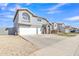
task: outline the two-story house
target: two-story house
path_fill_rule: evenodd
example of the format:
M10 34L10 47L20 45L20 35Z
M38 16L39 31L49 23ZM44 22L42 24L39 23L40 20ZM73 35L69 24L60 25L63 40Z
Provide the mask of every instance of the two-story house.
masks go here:
M49 33L49 29L50 31L49 26L49 21L48 23L47 19L34 15L32 12L26 9L19 9L15 12L17 13L15 14L13 22L14 22L14 30L16 34L23 35L28 35L41 34L45 34Z

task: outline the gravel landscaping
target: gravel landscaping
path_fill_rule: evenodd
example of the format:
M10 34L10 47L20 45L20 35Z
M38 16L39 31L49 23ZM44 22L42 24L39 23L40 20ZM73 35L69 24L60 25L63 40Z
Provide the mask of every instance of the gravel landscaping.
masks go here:
M25 56L23 55L29 55L29 54L34 52L35 51L39 49L39 48L28 41L26 41L20 37L18 36L13 36L9 35L11 36L5 35L0 35L0 55L6 56L10 55L8 56L12 55L10 56L23 56L21 55Z

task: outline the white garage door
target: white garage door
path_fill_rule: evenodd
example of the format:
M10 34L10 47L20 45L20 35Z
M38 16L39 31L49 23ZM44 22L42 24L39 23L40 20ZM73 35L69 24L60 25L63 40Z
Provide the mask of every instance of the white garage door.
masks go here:
M19 35L30 35L41 34L40 28L19 28Z
M37 28L37 30L38 34L41 34L41 28Z

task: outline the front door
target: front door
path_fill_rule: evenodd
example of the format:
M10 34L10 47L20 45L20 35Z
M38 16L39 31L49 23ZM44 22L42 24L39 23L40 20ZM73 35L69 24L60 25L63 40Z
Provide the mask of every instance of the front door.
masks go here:
M45 25L43 26L42 27L42 34L47 34L47 30Z
M50 26L48 26L48 34L50 34Z

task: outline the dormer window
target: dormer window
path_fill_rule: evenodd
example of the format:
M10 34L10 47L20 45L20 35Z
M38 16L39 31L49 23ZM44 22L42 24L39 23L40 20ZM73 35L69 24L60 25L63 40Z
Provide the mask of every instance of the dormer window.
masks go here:
M22 16L24 20L25 21L30 22L30 16L26 13L24 12L22 15Z

